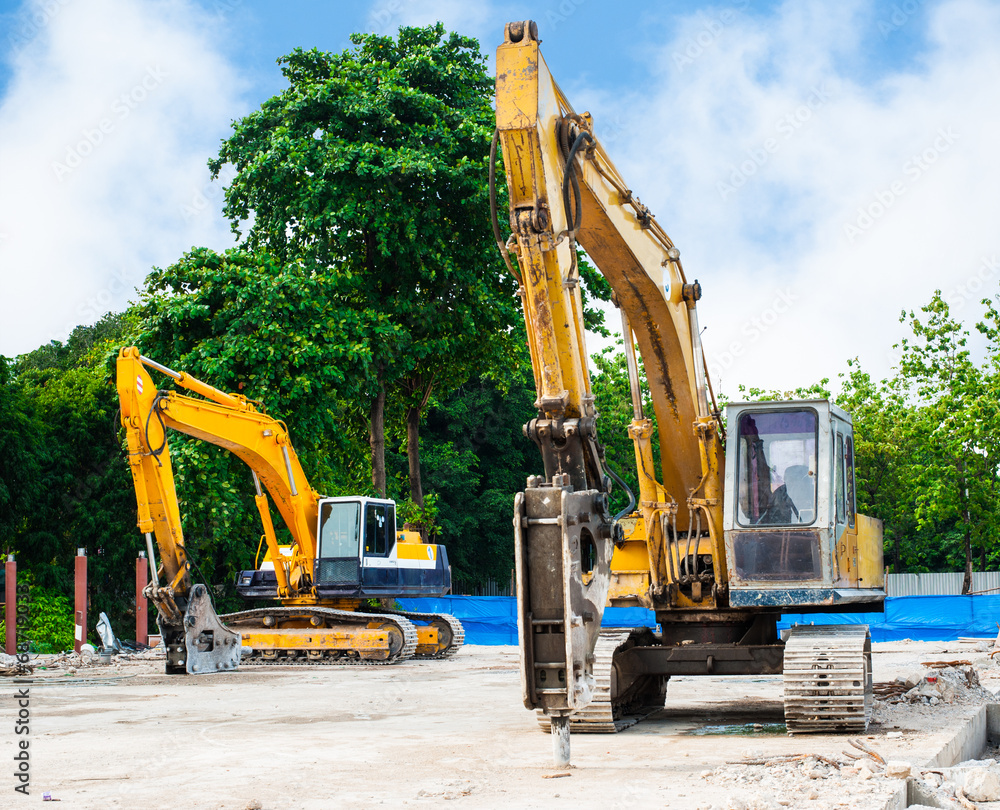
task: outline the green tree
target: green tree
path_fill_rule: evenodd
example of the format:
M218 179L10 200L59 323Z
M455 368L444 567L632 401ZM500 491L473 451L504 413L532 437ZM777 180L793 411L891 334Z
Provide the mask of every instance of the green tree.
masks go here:
M353 48L338 54L297 50L279 60L290 86L237 123L210 167L216 178L227 163L237 172L226 192L225 212L248 249L270 251L281 263L308 258L342 282L342 303L355 311L356 341L371 352L364 379L373 487L385 494L385 405L387 396L404 404L411 499L422 504L419 446L420 417L434 394L445 395L473 373L503 375L510 369L514 355L514 284L505 273L492 238L487 195L488 152L493 127L492 84L476 40L449 33L439 24L425 28L401 28L397 39L371 34L352 35Z
M222 390L242 393L259 402L264 411L285 421L312 486L325 495L369 493L363 435L354 429L358 422L355 400L362 388L372 354L357 340L356 312L343 305L339 277L316 268L309 260L279 262L263 251L231 250L221 254L202 248L194 250L166 269L154 269L147 279L140 312L144 329L137 342L145 355L179 371L184 371ZM252 567L262 529L254 502L250 471L240 459L211 444L172 432L169 438L187 550L200 569L199 578L217 587L219 608L235 608L241 605L232 585L237 571ZM163 387L173 386L171 380L163 379Z
M25 391L22 383L16 379L9 359L0 356L0 550L5 556L14 549L15 539L22 530L33 505L40 496L41 470L47 456L42 427L36 415L31 398Z
M914 409L907 405L897 386L887 381L875 382L855 358L848 361L848 371L841 375L841 391L835 401L853 417L857 507L860 512L883 521L884 541L896 574L916 563L906 543L917 531L910 483L909 467L918 450L911 427L915 414Z
M915 407L909 427L918 452L909 465L908 476L914 495L915 516L918 528L953 524L962 539L964 577L963 593L970 592L974 549L980 550L983 559L997 532L996 475L998 452L996 405L986 373L975 364L968 349L968 331L950 315L948 306L937 290L931 301L920 310L921 316L903 311L900 321L908 322L914 337L902 340L897 386Z
M457 592L472 592L487 580L507 583L513 563L513 534L512 521L514 493L523 488L528 475L539 472L538 450L522 433L522 426L536 414L533 404L535 396L533 375L526 357L513 367L503 387L490 378L472 378L429 409L421 440L428 489L435 495L440 540L447 548ZM406 459L389 455L389 463L402 473Z
M127 464L123 456L116 423L117 397L105 363L130 336L136 320L131 314L107 315L95 325L77 327L65 343L54 341L17 359L17 388L30 405L38 427L32 461L38 468L30 502L23 505L17 531L10 545L24 571L32 577L40 593L71 595L73 559L77 548L87 549L90 600L87 625L94 628L98 613L104 610L122 635L130 635L128 618L134 619L134 562L142 542L135 526L135 503Z

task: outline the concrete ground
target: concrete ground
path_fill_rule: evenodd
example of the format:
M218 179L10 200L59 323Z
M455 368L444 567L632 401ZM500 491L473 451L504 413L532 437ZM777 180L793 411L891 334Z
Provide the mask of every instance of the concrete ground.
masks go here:
M686 808L881 808L902 782L881 776L866 779L805 763L758 768L729 765L746 757L806 753L836 758L850 746L844 736L791 736L769 725L782 723L780 677L674 678L669 684L666 710L618 735L573 735L573 769L566 775L551 768L551 743L521 703L516 647L469 647L450 660L413 662L387 667L290 666L241 668L238 672L200 676L164 676L161 661L137 660L68 669L66 663L35 672L30 688L30 796L14 793L13 759L24 736L15 735L18 685L0 678L0 746L2 807L34 806L46 791L65 808L210 808L278 810L387 806L436 807L447 801L461 807ZM862 741L888 759L924 764L951 739L981 703L981 699L935 706L878 704L874 725ZM985 687L1000 688L1000 670L974 645L909 642L875 645L875 681L889 681L930 660L973 659ZM755 722L764 730L738 735L716 733Z

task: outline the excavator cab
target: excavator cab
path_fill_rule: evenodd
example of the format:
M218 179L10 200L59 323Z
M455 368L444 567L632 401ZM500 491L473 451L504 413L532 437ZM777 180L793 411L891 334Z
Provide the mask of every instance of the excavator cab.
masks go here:
M451 576L446 549L441 545L420 543L418 534L397 531L395 501L360 497L338 497L319 499L316 535L317 554L314 565L313 579L316 596L325 599L400 596L442 596L451 590ZM237 580L237 592L250 598L273 598L277 584L273 561L266 560L258 570L242 571Z
M396 505L392 500L362 498L324 498L319 501L318 550L315 573L316 590L320 597L360 596L365 597L400 596L440 596L450 592L451 576L445 546L420 542L418 534L396 531Z
M884 599L881 524L856 512L853 429L850 414L826 400L729 404L727 408L728 442L726 459L724 531L731 607L794 607L796 613L841 604L850 610L879 609Z

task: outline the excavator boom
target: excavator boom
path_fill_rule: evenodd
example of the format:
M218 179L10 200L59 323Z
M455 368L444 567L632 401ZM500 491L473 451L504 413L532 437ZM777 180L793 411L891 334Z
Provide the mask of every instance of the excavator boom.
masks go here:
M510 22L497 52L496 121L509 195L511 239L504 245L496 220L493 227L502 253L514 252L537 394L537 415L524 429L541 451L545 476L532 476L515 501L515 549L524 701L554 733L557 765L567 762L569 717L578 730L617 730L663 702L666 680L673 674L780 673L786 647L777 637L776 620L783 609L830 611L849 603L857 609L878 609L884 596L877 568L881 559L880 527L854 513L852 436L849 416L827 401L742 404L729 412L738 429L728 437L708 378L697 308L702 286L686 277L678 248L620 175L595 134L590 113L577 113L555 82L541 54L535 22ZM638 497L619 515L608 514L607 499L614 473L605 463L590 386L576 246L580 245L608 281L621 316L633 411L628 431L634 445ZM825 648L846 650L844 709L824 710L790 697L789 730L807 728L797 717L823 715L808 728L863 727L871 713L864 686L870 679L870 644L845 630L838 638L818 633L789 639L790 660L806 672ZM599 632L605 603L653 609L660 631ZM785 693L808 694L816 685L800 673L789 680ZM637 347L654 412L644 414Z

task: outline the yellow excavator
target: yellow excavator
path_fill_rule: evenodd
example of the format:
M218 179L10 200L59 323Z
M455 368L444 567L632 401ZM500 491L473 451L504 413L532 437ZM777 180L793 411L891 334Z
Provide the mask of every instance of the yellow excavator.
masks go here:
M590 114L577 114L553 79L542 56L535 22L509 22L496 59L496 122L491 169L500 144L509 194L511 238L504 244L493 205L494 232L501 252L519 283L537 394L537 415L524 429L541 451L545 476L532 476L515 500L514 525L522 686L525 704L553 734L556 765L568 764L570 731L618 731L664 705L666 683L671 675L782 674L788 731L862 731L872 712L871 646L867 626L799 626L777 633L780 613L880 611L884 600L881 524L856 512L853 433L850 415L825 399L728 404L724 421L710 386L696 311L703 287L685 276L679 250L615 168L596 135ZM580 245L610 284L621 317L634 417L628 429L634 445L639 492L622 512L610 514L608 497L615 474L605 463L589 376L576 246ZM660 629L600 629L605 604L651 608ZM636 344L642 358L656 423L643 412ZM654 464L654 441L658 442L660 469Z
M121 348L117 361L117 387L137 502L139 531L144 532L153 576L145 594L156 606L169 674L191 674L236 669L244 649L263 663L302 661L383 664L414 658L452 656L464 643L464 631L459 621L448 614L418 613L369 607L370 600L406 596L442 596L450 591L451 575L445 546L424 543L419 532L397 532L394 501L362 497L321 497L310 485L290 441L288 428L241 394L229 394L142 356L136 347ZM239 572L236 591L249 599L279 599L282 605L218 616L205 584L192 582L168 446L168 428L227 449L250 466L264 532L260 542L267 550L260 568ZM158 389L147 369L155 369L198 397ZM291 544L279 545L270 512L269 494L291 536Z

